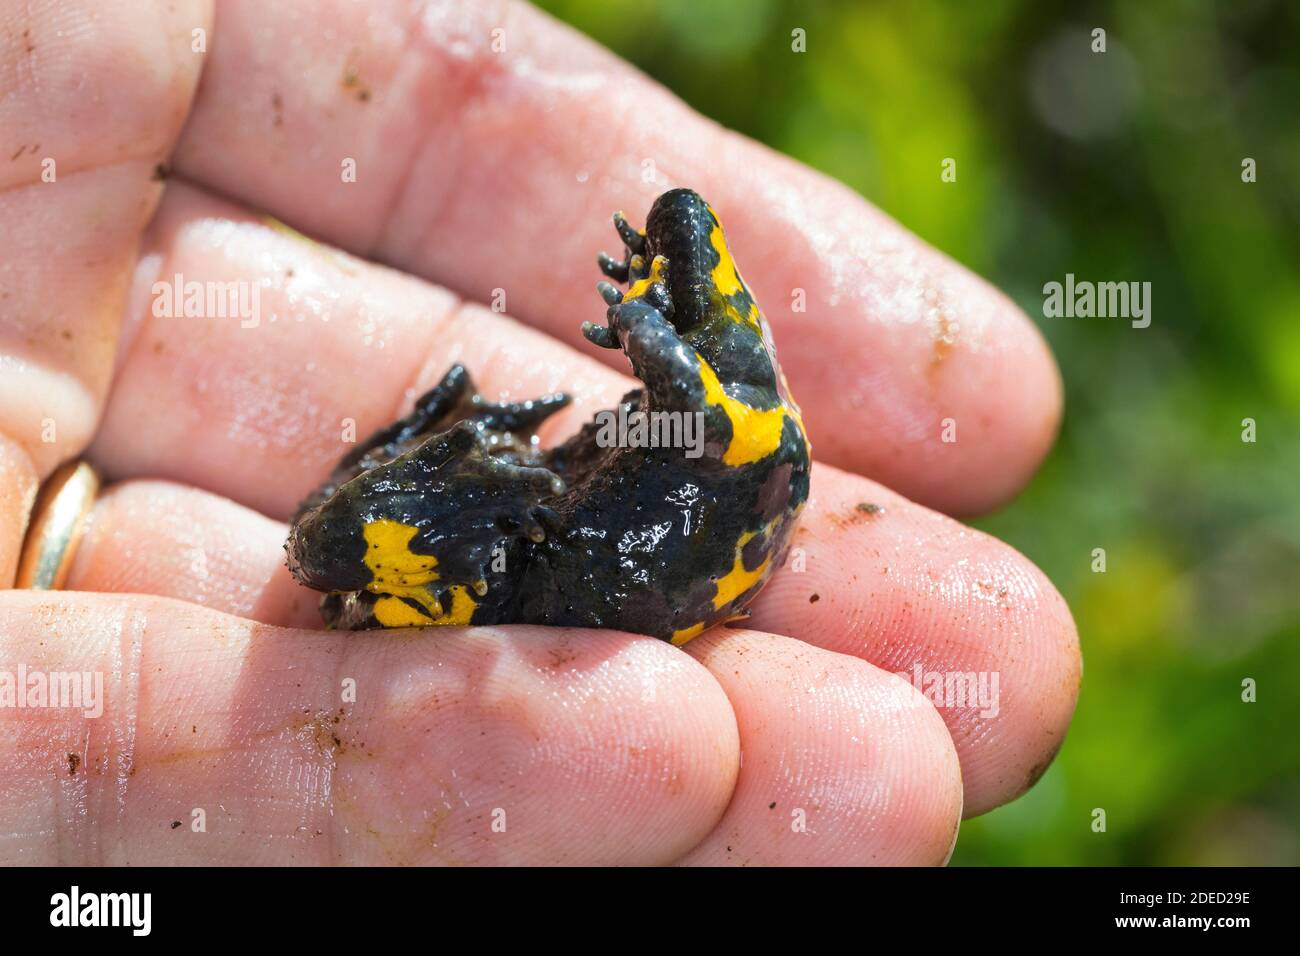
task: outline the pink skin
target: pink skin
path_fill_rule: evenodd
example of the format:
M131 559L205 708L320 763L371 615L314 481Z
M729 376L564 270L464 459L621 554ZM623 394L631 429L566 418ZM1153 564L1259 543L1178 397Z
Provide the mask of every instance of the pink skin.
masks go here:
M521 627L464 630L450 641L435 633L379 635L355 642L324 632L274 628L178 601L138 595L10 593L0 604L0 627L6 635L0 668L103 671L106 707L101 717L86 721L77 711L42 709L7 718L0 756L0 857L7 863L149 864L496 863L642 864L672 862L704 838L726 807L736 776L738 749L735 719L722 688L692 659L655 640L614 633ZM206 812L206 833L191 830L195 807ZM345 680L356 681L356 704L340 699ZM496 810L505 812L505 831L492 830ZM653 703L642 700L649 683L657 689Z
M11 224L0 279L0 578L9 581L38 477L84 450L119 484L100 497L65 593L0 592L0 667L105 671L107 712L91 721L69 711L0 710L0 862L933 863L947 859L959 820L1023 793L1061 743L1080 679L1077 635L1059 594L1020 554L859 476L819 463L795 556L754 605L753 630L718 628L679 651L644 637L511 626L349 637L320 631L314 600L282 568L283 517L341 453L346 418L360 437L401 410L453 361L464 361L490 397L528 397L563 387L577 399L544 436L553 441L625 391L629 380L577 349L576 323L601 309L591 289L593 251L614 244L604 219L618 205L635 214L657 189L638 184L642 151L676 182L695 184L724 214L739 260L772 318L782 356L813 432L815 454L949 511L987 507L1020 487L1049 443L1060 411L1056 371L1032 327L999 296L835 184L708 124L619 62L527 7L457 4L413 27L405 4L374 4L367 28L342 29L353 7L336 12L338 50L290 4L223 3L217 23L204 5L138 3L88 29L90 2L3 16L0 70L17 84L0 103L0 127L31 131L32 151L0 166L0 220ZM260 284L260 323L152 316L150 286L179 272L188 280L243 279ZM997 716L933 705L896 675L919 660L927 670L997 671L1002 686ZM455 293L277 232L212 191L266 208L295 227L441 282ZM496 286L531 329L456 297L486 298ZM181 135L176 180L163 190L149 175ZM504 27L513 58L485 53L487 25ZM930 423L957 417L960 441L942 446ZM364 174L340 189L337 162L352 155ZM780 308L797 284L808 290L807 315ZM207 63L188 49L195 26L208 26ZM369 31L351 82L341 82L358 36ZM57 159L57 182L39 182L43 156ZM356 678L357 702L340 701L342 678ZM207 833L190 831L193 808L206 809Z

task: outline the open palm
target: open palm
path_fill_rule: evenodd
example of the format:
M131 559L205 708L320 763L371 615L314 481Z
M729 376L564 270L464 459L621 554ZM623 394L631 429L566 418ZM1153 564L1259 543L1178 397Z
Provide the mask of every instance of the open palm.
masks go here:
M0 580L10 580L36 485L62 460L84 454L115 482L100 498L64 591L0 593L0 671L102 671L106 709L98 720L65 709L0 709L0 861L142 863L940 863L949 855L959 823L1031 787L1061 742L1074 707L1081 667L1074 624L1054 587L1017 552L940 514L982 511L1015 493L1046 453L1061 414L1058 374L1036 330L1008 301L839 185L704 120L613 56L525 5L480 3L281 3L123 2L108 10L88 0L11 10L1 32L0 175ZM391 420L456 361L466 364L485 396L517 400L563 389L576 399L543 433L554 442L633 387L620 353L598 355L577 330L604 310L592 288L614 208L639 218L657 193L677 184L699 189L723 215L737 259L766 314L819 461L793 556L754 603L748 629L717 627L681 649L628 633L519 626L353 634L322 631L314 593L297 586L283 566L284 519L356 438ZM158 303L190 282L255 294L256 313L223 317ZM898 675L994 675L997 701L934 701Z

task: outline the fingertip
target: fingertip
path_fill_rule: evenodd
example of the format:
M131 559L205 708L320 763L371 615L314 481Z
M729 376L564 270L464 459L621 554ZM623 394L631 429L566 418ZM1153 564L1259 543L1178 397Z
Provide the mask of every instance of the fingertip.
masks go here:
M707 667L730 697L737 718L744 757L735 793L721 824L684 861L694 865L933 865L947 860L960 819L962 800L961 770L951 737L934 708L906 682L859 659L813 647L790 637L724 628L713 629L687 645L687 652Z
M965 814L976 815L1015 798L1031 786L1063 739L1076 705L1081 669L1077 629L1064 599L1043 572L1007 544L914 504L858 476L820 465L813 473L811 503L793 544L803 552L802 572L780 571L752 607L755 627L799 635L812 644L865 659L888 671L903 674L933 696L960 754L965 790Z
M949 343L939 333L934 360L942 369L935 373L936 404L940 419L934 438L935 466L918 469L894 488L913 500L954 516L972 516L992 511L1010 501L1027 485L1053 446L1062 420L1064 391L1059 367L1041 330L1018 306L987 283L970 277L980 288L967 299L970 312L987 309L994 343L966 346L956 332Z
M969 775L966 817L978 816L1022 796L1040 780L1062 747L1077 705L1081 684L1083 665L1077 626L1063 597L1048 578L1010 546L997 542L1007 552L1007 559L1024 565L1025 584L1015 599L1025 604L1025 617L1033 622L1022 639L1003 649L1007 661L1003 668L1011 685L1004 690L998 708L1010 708L1009 719L986 721L973 709L951 725L952 733L975 739L989 735L980 760L968 760Z

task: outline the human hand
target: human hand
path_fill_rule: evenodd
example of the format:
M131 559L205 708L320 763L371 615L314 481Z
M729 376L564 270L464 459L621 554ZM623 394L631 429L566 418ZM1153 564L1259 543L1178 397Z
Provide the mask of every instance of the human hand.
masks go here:
M412 22L408 6L222 3L215 22L204 4L119 4L111 21L89 4L31 8L2 32L0 126L12 160L0 167L0 211L9 245L0 282L0 580L11 576L36 483L60 461L83 452L117 483L99 499L64 591L0 594L0 671L92 671L105 675L105 714L96 720L66 709L0 709L0 859L6 862L219 863L937 863L948 857L961 813L978 814L1023 792L1046 766L1069 724L1079 681L1078 641L1067 608L1044 576L1010 548L883 488L877 480L941 510L964 514L1003 501L1025 481L1049 445L1061 410L1057 372L1034 328L1006 300L838 185L703 120L620 62L527 6L435 3ZM564 437L631 386L576 331L602 308L591 288L613 208L642 211L664 187L697 187L724 215L738 260L767 315L819 461L795 548L802 550L753 603L750 629L715 628L680 650L650 639L612 632L516 627L349 634L320 632L315 599L283 569L284 518L341 454L346 419L359 437L390 420L454 361L465 363L486 395L513 399L566 389L576 401L546 425L546 438ZM259 288L259 320L154 316L152 286L174 278ZM998 674L998 706L935 707L895 672ZM399 268L405 275L289 234L249 210L260 209L338 249ZM519 322L464 300L492 301L498 288ZM206 29L207 54L190 53L194 28ZM958 442L941 441L942 419L957 422ZM642 183L643 158L652 158L660 180ZM806 291L807 312L790 310L793 289ZM42 182L43 159L56 159L56 181ZM155 169L173 163L165 192Z

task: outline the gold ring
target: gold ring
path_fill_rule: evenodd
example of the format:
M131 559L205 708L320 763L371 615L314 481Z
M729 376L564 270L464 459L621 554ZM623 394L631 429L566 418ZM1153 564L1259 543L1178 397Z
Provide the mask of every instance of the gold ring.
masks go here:
M62 587L66 579L99 488L99 478L93 468L83 461L70 461L59 467L43 485L37 499L21 552L15 586L19 588L56 590Z

